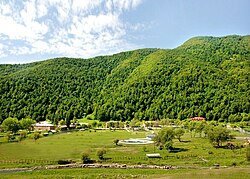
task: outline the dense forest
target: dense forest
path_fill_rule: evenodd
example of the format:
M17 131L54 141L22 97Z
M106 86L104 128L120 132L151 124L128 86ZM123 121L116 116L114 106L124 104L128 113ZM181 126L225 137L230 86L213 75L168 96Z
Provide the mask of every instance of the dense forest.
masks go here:
M238 36L234 35L223 37L194 37L175 49L143 49L121 53L109 56L103 56L87 59L57 58L28 64L0 65L0 123L8 117L15 117L19 119L30 117L37 121L48 119L55 123L62 119L68 121L74 118L80 118L89 115L101 121L118 120L124 121L133 119L146 120L152 120L168 118L181 120L196 116L202 116L209 120L214 120L234 122L239 121L250 121L250 36Z

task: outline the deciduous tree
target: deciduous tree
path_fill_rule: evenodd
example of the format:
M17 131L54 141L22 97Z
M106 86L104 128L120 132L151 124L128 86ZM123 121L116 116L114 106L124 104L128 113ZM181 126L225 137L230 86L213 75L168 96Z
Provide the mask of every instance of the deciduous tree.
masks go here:
M212 144L216 144L218 146L216 147L220 147L222 144L222 143L230 139L231 138L230 133L230 131L229 130L225 128L220 126L217 126L209 129L211 130L208 133L208 137L210 141Z
M175 137L179 140L180 143L181 141L181 137L185 134L185 130L182 128L178 128L174 130Z
M19 129L20 127L19 122L17 118L13 118L9 117L10 118L5 119L2 124L2 126L3 130L7 131L11 131L12 133L16 133Z
M20 120L20 125L21 129L30 130L31 130L32 125L36 122L30 118L24 118Z
M156 135L154 139L157 146L162 147L164 146L167 150L172 148L173 143L172 140L174 139L175 135L174 130L171 128L165 128L161 129L157 135Z

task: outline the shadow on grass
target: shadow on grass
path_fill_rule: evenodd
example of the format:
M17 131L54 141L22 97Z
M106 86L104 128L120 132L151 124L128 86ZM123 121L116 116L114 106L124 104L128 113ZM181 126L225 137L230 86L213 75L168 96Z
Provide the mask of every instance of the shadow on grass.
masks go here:
M104 157L103 161L111 160L113 158L109 157Z
M182 140L181 142L184 143L188 143L192 141L190 140Z
M180 148L172 148L170 152L171 153L176 153L188 151L190 149Z
M83 164L91 164L96 163L96 160L92 160L91 159L83 161Z

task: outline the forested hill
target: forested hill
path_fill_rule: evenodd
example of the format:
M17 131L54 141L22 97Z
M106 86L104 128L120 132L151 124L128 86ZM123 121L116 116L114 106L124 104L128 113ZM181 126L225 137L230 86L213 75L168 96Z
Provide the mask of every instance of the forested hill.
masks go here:
M195 116L205 116L207 120L234 121L250 121L250 36L234 36L221 37L196 37L189 40L179 47L171 50L153 49L143 49L121 53L110 56L101 56L89 59L57 58L35 63L16 65L0 65L0 123L7 117L16 117L20 119L28 116L38 121L48 119L56 123L62 119L69 121L74 118L79 118L91 114L97 119L104 121L111 120L130 120L134 118L142 120L151 120L167 118L176 119L184 119Z

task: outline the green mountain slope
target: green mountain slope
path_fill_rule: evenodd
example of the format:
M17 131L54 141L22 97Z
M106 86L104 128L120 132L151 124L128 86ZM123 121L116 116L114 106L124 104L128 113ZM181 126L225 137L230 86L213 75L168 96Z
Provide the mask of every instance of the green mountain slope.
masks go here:
M98 120L130 120L134 118L142 120L150 120L166 118L174 118L183 119L194 116L205 116L208 120L241 121L250 121L250 36L233 36L222 37L195 37L189 40L179 47L171 50L153 49L144 49L120 53L110 56L104 56L88 59L77 59L61 58L28 64L18 65L0 65L0 122L9 116L14 116L19 119L29 116L36 120L50 119L55 123L62 119L69 121L75 117L80 118L88 114L94 114Z

